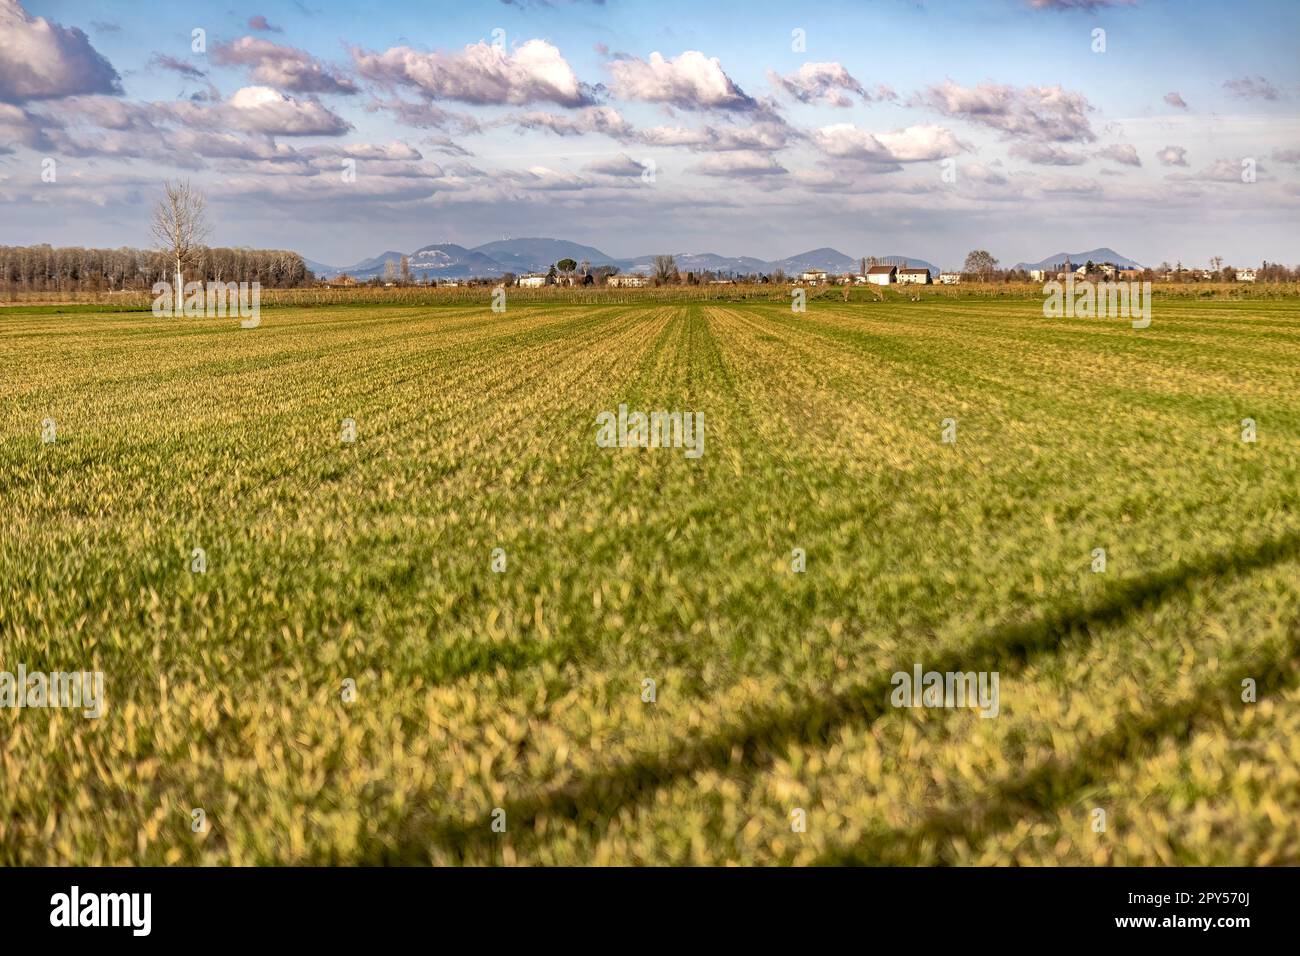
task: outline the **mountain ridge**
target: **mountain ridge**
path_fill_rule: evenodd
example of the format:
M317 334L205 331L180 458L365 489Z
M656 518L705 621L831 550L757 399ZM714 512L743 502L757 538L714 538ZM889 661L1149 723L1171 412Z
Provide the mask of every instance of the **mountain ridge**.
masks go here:
M407 254L391 250L343 268L305 259L307 266L321 278L345 273L359 280L382 276L389 261L398 267L403 256L407 256L412 274L418 278L459 279L476 277L495 278L510 273L546 272L552 264L566 258L596 266L616 266L622 273L653 273L655 254L624 258L611 257L595 247L567 240L545 237L525 237L497 240L471 247L445 242L428 244ZM818 247L781 259L769 260L748 256L726 256L711 252L673 252L678 269L684 271L744 275L752 273L770 274L779 270L791 276L816 268L832 274L858 273L862 257L851 257L832 247ZM1140 268L1139 264L1106 246L1080 253L1059 253L1034 263L1022 262L1011 268L1030 270L1056 265L1068 258L1074 264L1109 261L1126 268ZM878 255L878 261L926 269L937 275L941 268L922 258Z

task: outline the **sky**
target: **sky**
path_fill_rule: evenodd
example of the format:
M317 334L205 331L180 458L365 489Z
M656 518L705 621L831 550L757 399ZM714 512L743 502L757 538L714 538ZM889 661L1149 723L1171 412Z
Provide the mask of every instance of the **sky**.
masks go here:
M1300 264L1300 4L1290 0L963 0L683 2L679 0L384 0L254 0L248 4L0 0L0 245L150 246L148 221L165 179L188 178L208 196L213 245L292 249L317 262L337 265L444 241L470 246L508 237L547 236L588 244L615 258L684 251L776 259L826 245L852 256L908 256L955 268L973 248L986 248L1005 265L1104 246L1144 263Z

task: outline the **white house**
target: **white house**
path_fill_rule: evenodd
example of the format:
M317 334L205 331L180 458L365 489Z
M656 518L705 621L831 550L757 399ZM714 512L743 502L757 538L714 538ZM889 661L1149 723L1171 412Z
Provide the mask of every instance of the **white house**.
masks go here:
M1029 271L1029 277L1031 281L1038 282L1046 281L1046 270L1040 269L1034 269Z
M959 284L961 281L961 274L956 272L941 272L939 276L939 284Z
M1237 281L1251 282L1255 282L1257 278L1256 269L1241 269L1237 271L1236 276Z
M516 284L521 287L541 287L547 284L547 276L543 274L532 274L519 277Z
M883 285L888 285L897 281L898 275L898 270L896 266L888 265L875 265L868 268L867 273L867 281L872 284Z
M905 267L898 270L897 278L899 283L904 284L931 284L932 280L928 268L917 268Z
M649 284L649 278L641 274L629 273L630 274L611 275L607 281L608 285L614 287L643 287Z
M802 273L800 278L802 282L813 284L824 284L827 280L827 273L823 270L812 269Z

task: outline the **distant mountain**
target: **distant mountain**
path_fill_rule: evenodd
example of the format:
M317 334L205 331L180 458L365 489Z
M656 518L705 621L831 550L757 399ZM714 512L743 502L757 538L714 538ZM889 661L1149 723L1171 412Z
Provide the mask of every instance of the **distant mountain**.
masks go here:
M835 274L841 274L847 272L859 272L860 260L846 255L832 248L824 247L806 252L771 263L772 270L781 269L788 274L797 274L805 271L818 269Z
M765 273L771 271L771 263L752 257L727 257L712 253L673 253L674 262L680 272L699 272L708 271L724 273L747 274L752 272ZM654 271L655 255L646 255L627 260L621 264L624 271L649 274Z
M1121 255L1108 247L1075 253L1059 253L1034 263L1020 262L1011 268L1028 270L1043 269L1053 266L1058 266L1068 260L1075 266L1082 265L1090 260L1096 263L1110 262L1122 268L1143 268L1139 263Z
M423 247L410 254L409 264L412 274L418 277L434 278L497 277L511 270L495 259L479 251L470 249L451 243L438 243Z
M335 267L304 258L304 263L307 268L315 274L317 278L331 277L338 274L341 271Z
M470 248L451 243L437 243L425 246L408 254L411 272L418 279L496 278L508 272L519 274L547 271L553 264L566 258L596 266L614 265L622 272L653 273L655 255L644 255L629 259L616 259L596 248L565 240L549 238L520 238L494 241ZM780 269L790 276L818 268L834 274L859 272L861 260L827 246L775 261L746 256L725 256L714 253L674 253L674 261L681 272L714 272L726 275L770 274ZM345 273L361 281L384 275L388 261L398 267L404 254L391 250L346 267L335 267L309 260L305 263L319 277L330 277ZM907 257L879 257L880 261L926 268L937 274L941 270L927 261Z
M319 278L332 277L346 273L355 278L383 273L385 263L390 260L394 262L395 267L399 266L403 253L392 251L388 251L377 256L349 266L339 267L316 262L308 259L304 259L305 265Z
M564 240L548 238L519 238L494 241L477 246L470 251L484 255L498 263L508 271L519 273L547 271L551 265L566 258L570 258L579 263L586 261L592 266L618 264L619 262L595 248Z

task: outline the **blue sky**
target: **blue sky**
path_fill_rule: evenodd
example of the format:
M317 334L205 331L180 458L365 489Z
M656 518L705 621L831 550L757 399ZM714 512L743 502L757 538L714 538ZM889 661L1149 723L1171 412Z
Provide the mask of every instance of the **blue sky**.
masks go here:
M148 209L165 177L191 177L211 198L214 243L289 248L333 265L444 240L469 246L507 236L552 235L593 245L614 256L705 251L776 258L823 245L854 255L910 255L951 267L978 246L1007 263L1105 244L1141 261L1300 262L1300 75L1293 43L1300 34L1300 4L1285 2L1014 0L791 4L609 0L419 3L259 2L220 10L185 2L107 5L76 0L0 0L0 244L147 245ZM194 28L205 30L205 50L190 49Z

